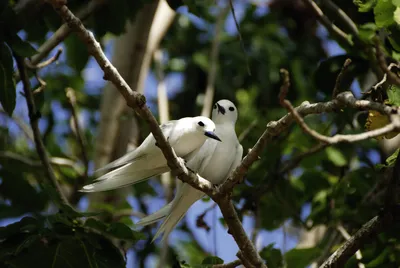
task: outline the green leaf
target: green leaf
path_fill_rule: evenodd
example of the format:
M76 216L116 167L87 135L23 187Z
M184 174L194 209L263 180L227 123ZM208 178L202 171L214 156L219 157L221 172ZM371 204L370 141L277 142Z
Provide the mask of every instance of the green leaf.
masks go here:
M43 192L38 192L28 181L25 177L22 170L18 169L18 165L13 166L6 166L7 169L4 168L0 169L0 176L2 180L0 184L0 195L4 198L10 200L13 208L19 208L24 213L32 212L36 212L41 210L45 208L47 201L47 195Z
M6 255L6 260L0 258L0 262L4 263L4 261L12 267L32 267L33 262L38 267L96 267L100 268L113 267L125 267L125 262L122 256L112 244L99 235L91 234L80 238L69 236L59 239L53 236L40 236L36 235L26 238L13 250L13 254Z
M37 52L35 48L33 48L31 44L23 40L16 34L15 34L10 37L6 39L6 41L7 43L16 54L22 57L30 57L36 54L37 54Z
M314 247L312 248L295 248L287 252L286 252L284 256L287 267L306 267L317 258L321 254L321 250L318 248Z
M354 4L358 6L358 11L361 12L367 12L371 10L376 4L377 0L353 0Z
M5 43L0 43L0 89L1 87L0 94L0 102L3 108L10 117L15 109L16 101L16 91L15 82L13 74L13 61L12 57L11 52Z
M386 162L387 166L391 167L394 166L395 163L399 153L400 149L397 149L393 154L386 159Z
M400 7L400 0L392 0L393 5L398 6L396 7Z
M34 218L30 217L24 217L19 221L12 224L10 224L4 227L0 227L0 238L4 239L5 238L9 237L23 231L32 231L37 229L39 225L38 221Z
M373 37L376 35L376 30L377 32L378 28L375 23L367 23L360 26L359 27L359 36L363 41L368 42L372 42Z
M344 155L337 149L333 147L328 147L327 149L326 147L326 152L328 159L334 163L337 166L341 167L346 165L347 163L347 161Z
M93 218L90 218L86 220L84 226L87 227L91 228L104 232L106 232L108 227L107 226L107 225L102 222L98 220Z
M224 262L221 258L214 256L209 256L205 258L202 262L202 264L208 264L212 265L219 264L223 264Z
M396 8L395 4L394 6L391 0L382 0L378 1L374 9L374 13L376 25L380 28L385 27L387 27L395 23L394 17L394 13L396 9Z
M395 85L391 85L387 90L388 100L389 98L389 104L392 105L396 106L400 106L400 89L399 87Z
M262 249L260 253L260 256L267 262L267 266L270 268L278 268L283 267L283 259L282 254L280 250L273 247L274 243L272 243Z
M77 35L69 35L69 36L64 42L66 46L67 64L71 67L73 68L79 73L84 69L88 61L89 57L89 55L86 46L82 45L82 43L80 39L79 39Z
M139 232L134 231L126 225L122 223L117 222L115 223L111 223L109 227L107 229L107 233L117 238L127 240L131 240L135 241L137 240L144 239L144 236Z

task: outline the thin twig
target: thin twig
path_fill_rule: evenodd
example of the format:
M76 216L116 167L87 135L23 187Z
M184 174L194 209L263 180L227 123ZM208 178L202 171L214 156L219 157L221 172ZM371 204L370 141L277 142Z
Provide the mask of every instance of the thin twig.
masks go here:
M336 98L336 97L340 91L340 89L342 82L343 77L345 74L347 70L351 63L351 59L347 58L349 59L346 59L339 74L338 74L334 88L332 95L332 99Z
M327 29L328 31L337 36L338 40L339 40L343 43L348 45L353 46L353 43L345 32L344 32L338 27L331 22L328 17L326 17L322 11L318 6L313 0L303 0L304 4L305 3L311 8L318 19Z
M351 236L350 235L342 225L338 225L337 228L337 229L340 233L346 240L350 240L351 238ZM362 262L361 264L362 256L361 252L360 250L356 250L358 251L354 254L356 254L356 258L359 262L358 263L358 267L361 268L365 268L365 266Z
M214 204L204 210L201 214L197 216L196 221L196 225L197 227L205 229L207 232L211 229L204 220L204 218L209 211L213 210L216 206L217 205L215 202Z
M256 119L258 118L254 119L248 127L243 131L241 133L238 138L239 142L242 142L247 136L254 128L255 127L256 127L258 123L258 119Z
M371 87L376 90L382 86L387 80L387 72L384 72L383 78L377 83L373 86ZM387 70L391 71L391 69L395 67L400 69L400 64L391 63L387 68Z
M11 160L20 162L24 164L35 168L40 167L42 167L42 163L40 161L36 161L32 159L26 157L15 153L7 151L0 151L0 159L9 159ZM69 159L57 157L53 157L49 159L51 164L53 165L69 167L73 168L76 172L80 173L79 169L76 167L76 163L73 161Z
M35 70L41 69L48 66L49 65L58 60L58 59L63 51L62 47L59 47L55 55L47 60L42 62L35 65L34 65L29 61L25 61L26 66L30 69Z
M54 200L57 204L59 208L64 205L68 205L68 201L63 194L59 185L45 148L42 140L41 135L38 124L38 113L35 106L32 90L24 63L24 59L18 56L19 55L14 55L17 65L17 67L21 75L23 85L23 89L26 97L31 127L33 132L36 149L40 159L43 165L47 179L47 183L52 186L57 193L56 200Z
M229 263L223 264L221 264L213 265L212 268L234 268L242 264L243 263L239 260L235 260L235 261Z
M56 46L65 40L69 35L73 31L65 24L59 27L55 33L44 43L37 49L38 53L31 58L30 63L32 65L36 65L40 63ZM82 20L86 20L92 13L106 2L109 0L92 0L86 5L80 9L77 13L77 17ZM19 72L13 73L17 82L21 80Z
M245 57L247 70L249 75L251 75L251 71L250 69L249 62L246 50L241 33L240 26L237 19L235 12L235 11L232 0L229 0L229 4L231 9L232 14L235 24L236 27L238 31L238 34L241 46Z
M317 144L305 152L298 155L287 161L283 163L282 168L278 171L282 174L286 173L292 170L297 167L298 164L305 158L309 156L319 152L323 150L330 145L328 144Z
M85 170L85 176L89 175L88 174L89 164L89 159L88 157L86 147L87 149L87 143L84 135L83 135L81 126L80 126L78 117L77 110L76 96L74 90L69 87L65 89L69 107L71 112L72 119L74 126L74 131L73 131L75 134L80 147L81 153L81 158L84 164Z
M334 144L342 142L349 142L347 143L355 142L375 137L386 134L393 131L400 130L400 119L398 115L390 115L391 123L381 128L359 134L348 135L344 135L338 134L332 137L325 136L312 129L306 124L304 120L294 108L289 101L285 99L287 92L287 87L282 85L281 90L279 96L281 105L287 109L294 117L304 132L308 134L314 138L324 143L330 144ZM285 85L287 84L286 80L289 76L286 70L284 73L285 78L283 84Z
M82 195L82 193L78 191L85 183L87 181L89 169L89 158L87 152L87 143L84 134L82 133L82 129L79 123L75 91L69 87L65 89L68 102L69 108L71 112L71 118L73 122L73 128L72 130L75 135L80 148L81 159L83 163L84 167L84 173L77 178L75 180L70 198L69 198L72 204L76 204L79 200Z
M339 20L342 21L344 25L346 25L348 29L354 37L355 38L359 39L359 32L357 26L351 18L339 7L332 1L330 0L323 0L322 3L323 4L324 4L335 13L337 19L341 19Z
M209 60L210 64L208 71L207 83L205 93L203 106L201 114L203 116L209 117L211 113L212 109L215 90L215 81L217 76L218 68L217 70L218 65L218 61L220 46L221 35L223 31L224 22L227 15L230 9L229 4L221 9L217 16L217 20L215 26L214 38L212 42L211 51Z
M379 83L372 87L376 89L383 84L386 80L387 79L389 79L389 83L390 82L399 86L400 86L400 79L398 75L394 74L391 70L392 68L396 67L400 70L400 64L395 64L391 63L388 68L385 58L384 54L380 46L380 43L378 38L374 38L375 44L376 56L380 69L383 71L384 75L383 79Z
M34 141L34 138L33 133L30 127L23 119L19 117L14 113L13 113L11 118L19 127L23 132L24 134L29 140ZM1 107L0 109L0 113L1 113L6 116L9 117L8 113L6 113Z

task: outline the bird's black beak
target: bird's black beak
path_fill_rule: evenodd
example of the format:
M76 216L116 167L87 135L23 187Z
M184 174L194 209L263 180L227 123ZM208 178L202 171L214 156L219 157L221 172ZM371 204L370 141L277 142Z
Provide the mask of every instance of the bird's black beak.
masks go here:
M210 131L207 131L203 134L208 137L216 140L221 141L221 140L215 133Z
M220 105L217 103L216 103L218 111L219 112L220 112L224 115L226 111L225 112L225 108Z

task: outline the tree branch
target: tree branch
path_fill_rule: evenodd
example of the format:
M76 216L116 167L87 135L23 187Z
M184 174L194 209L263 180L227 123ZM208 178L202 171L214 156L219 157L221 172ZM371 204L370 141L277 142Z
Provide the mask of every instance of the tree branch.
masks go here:
M212 268L234 268L242 264L243 263L239 260L235 260L235 261L229 263L223 264L221 264L213 265Z
M245 231L235 210L235 208L230 198L225 197L214 201L219 205L220 209L221 207L221 212L224 218L227 223L229 228L228 233L230 233L234 238L244 256L244 258L254 266L257 267L267 267L264 263L253 244L247 235Z
M62 42L68 37L72 30L65 24L63 24L47 41L38 48L38 53L32 57L29 64L34 66L39 64L56 46ZM77 13L78 18L82 20L86 20L93 12L108 0L91 0L87 5L80 9ZM14 74L17 83L21 78L19 72L14 73ZM45 0L39 0L44 1Z
M79 200L82 195L82 193L78 191L85 183L88 177L89 165L89 158L86 150L87 146L86 140L79 123L76 104L76 97L75 93L73 89L69 87L65 89L69 107L71 112L71 118L73 122L73 128L72 130L75 135L80 148L81 157L84 167L84 173L75 180L72 191L71 195L69 198L72 204L76 204Z
M209 117L211 113L212 109L215 90L215 83L217 72L218 58L219 54L220 44L221 35L226 17L230 9L229 5L224 6L226 7L221 8L217 16L217 20L215 26L214 38L212 42L210 57L210 66L208 70L208 74L203 106L201 114L203 116Z
M398 216L400 212L400 207L394 206L387 210L382 214L375 217L362 226L359 230L326 260L319 268L329 268L344 267L348 259L356 253L366 242L374 237L381 232L384 231L399 220Z
M59 208L64 205L68 205L68 201L63 194L59 185L53 169L41 138L41 135L38 124L39 114L35 106L32 90L24 63L24 59L14 54L18 69L21 75L23 86L24 91L28 109L30 122L34 136L34 140L37 152L45 170L45 172L47 179L47 183L52 186L55 191L57 192L57 196L53 196L57 199L53 201L55 201Z
M308 134L314 138L324 143L330 144L334 144L342 142L347 142L349 143L364 140L386 134L387 133L400 130L400 119L396 108L391 109L387 105L388 109L384 112L391 118L391 123L381 128L359 134L348 135L344 135L338 134L332 137L329 137L321 134L308 127L304 120L294 108L289 101L285 99L287 92L287 88L282 87L280 94L280 101L281 105L287 109L293 116L304 132ZM282 69L281 71L284 75L284 80L289 79L289 75L287 71Z
M62 47L59 47L55 55L48 59L44 61L37 64L38 65L34 65L29 61L25 61L26 66L30 69L37 70L46 67L56 61L57 61L63 51Z
M346 59L340 72L338 76L337 77L334 88L332 95L332 99L336 98L337 94L339 93L342 81L342 79L351 63L351 59L347 58L349 59Z
M346 240L350 240L351 238L351 236L350 235L342 225L338 225L336 229L340 232L340 233ZM356 254L356 259L359 261L358 266L360 268L365 268L365 265L361 262L362 258L362 255L360 250L357 250L355 254Z
M313 0L303 0L303 2L311 8L319 21L326 27L329 32L336 36L338 40L339 40L345 44L351 45L352 47L353 43L345 32L344 32L338 27L331 22L327 16L325 16L321 9L318 6Z
M393 63L389 65L389 68L387 65L384 54L380 46L380 43L378 38L374 38L375 44L376 56L380 69L384 72L384 76L380 83L379 83L374 86L374 89L383 84L386 80L388 78L390 82L399 86L400 86L400 78L390 70L394 67L400 68L399 67L399 65L393 64Z

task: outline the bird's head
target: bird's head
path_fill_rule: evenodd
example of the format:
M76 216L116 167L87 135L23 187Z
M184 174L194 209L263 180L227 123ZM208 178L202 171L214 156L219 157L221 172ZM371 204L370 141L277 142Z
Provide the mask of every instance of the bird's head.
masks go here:
M217 124L230 123L235 124L238 117L238 114L236 106L230 101L225 99L217 101L213 107L212 116L212 120Z
M206 117L202 116L199 116L194 118L195 120L195 129L202 133L206 136L213 139L220 141L222 141L220 139L215 133L216 126L212 120Z

